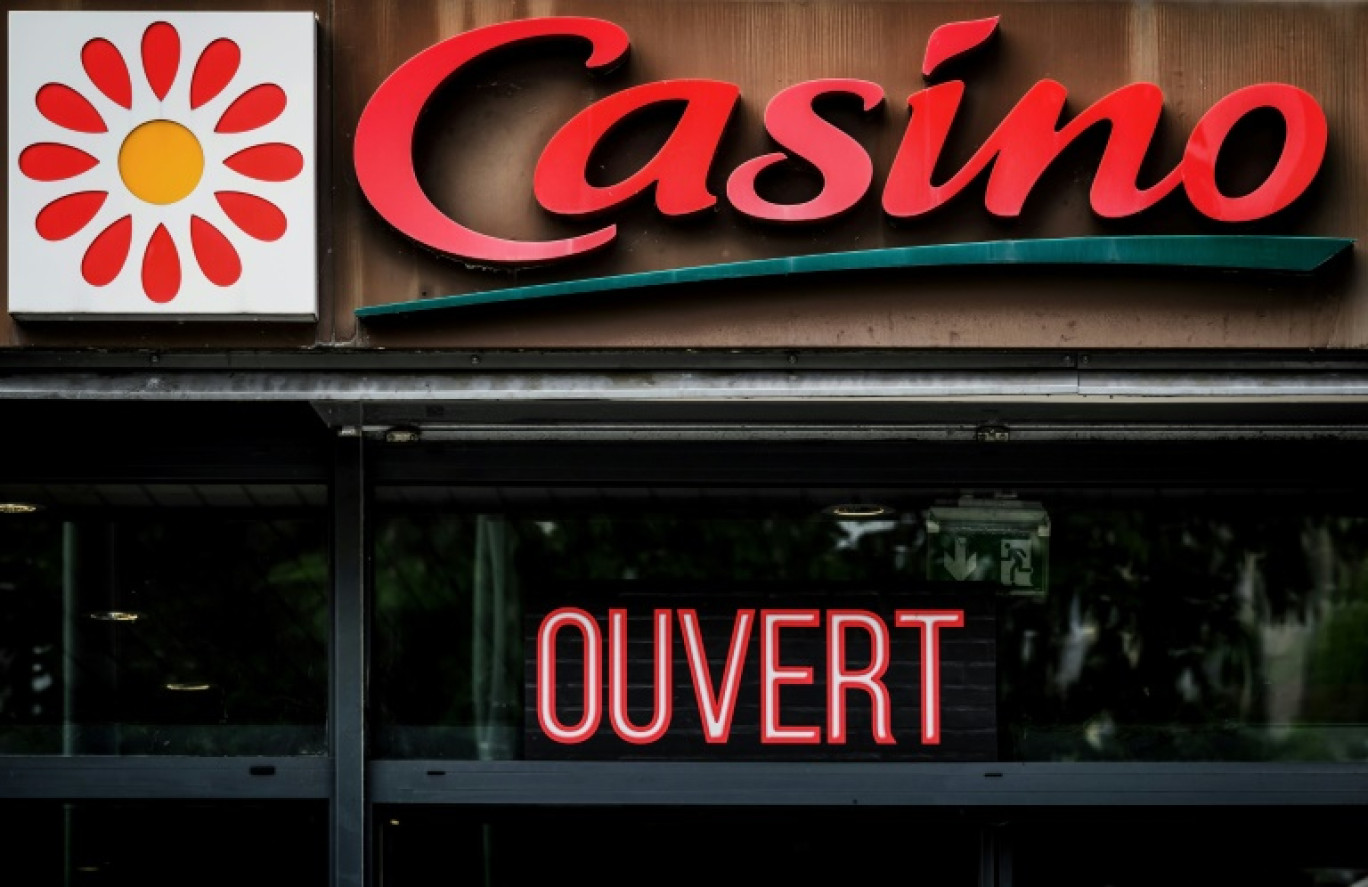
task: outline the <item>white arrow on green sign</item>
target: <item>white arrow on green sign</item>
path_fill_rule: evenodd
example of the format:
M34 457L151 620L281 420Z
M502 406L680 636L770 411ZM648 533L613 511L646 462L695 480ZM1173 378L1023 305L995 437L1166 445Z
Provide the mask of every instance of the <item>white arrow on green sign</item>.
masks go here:
M928 535L927 578L931 580L991 584L1013 594L1039 594L1047 591L1050 524L1048 514L1040 504L1010 499L977 499L965 497L953 505L937 505L927 510L925 520Z

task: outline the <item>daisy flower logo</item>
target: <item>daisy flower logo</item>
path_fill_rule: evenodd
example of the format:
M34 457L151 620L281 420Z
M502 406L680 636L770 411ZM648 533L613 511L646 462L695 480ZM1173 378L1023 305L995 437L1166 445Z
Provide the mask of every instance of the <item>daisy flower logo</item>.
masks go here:
M9 311L19 319L91 318L313 319L317 317L315 190L315 22L311 13L118 13L10 12L9 17Z

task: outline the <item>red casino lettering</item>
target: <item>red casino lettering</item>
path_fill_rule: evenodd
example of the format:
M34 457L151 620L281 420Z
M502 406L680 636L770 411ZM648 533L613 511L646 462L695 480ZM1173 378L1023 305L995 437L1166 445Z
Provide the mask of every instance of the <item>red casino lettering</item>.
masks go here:
M823 178L822 192L801 204L777 204L764 199L756 192L756 180L763 172L789 158L784 151L759 156L738 166L727 181L727 199L738 212L756 219L780 222L809 222L830 219L851 209L867 192L873 180L873 164L868 154L858 142L837 127L821 118L812 108L814 100L825 95L846 94L860 98L865 112L873 111L884 101L882 87L868 81L833 79L806 82L784 89L771 100L765 111L765 129L785 150L811 163Z
M1175 188L1182 177L1178 168L1156 185L1143 191L1136 187L1136 179L1158 123L1163 97L1157 86L1143 83L1131 84L1099 100L1059 130L1055 129L1068 94L1064 86L1046 79L1033 86L961 170L943 185L933 186L930 181L966 87L961 80L938 85L910 96L911 119L889 174L883 198L884 211L897 219L923 215L955 197L991 163L985 199L987 211L1001 217L1018 217L1026 199L1047 167L1082 133L1105 119L1112 127L1091 191L1091 208L1102 217L1118 218L1144 211Z
M1244 87L1216 101L1194 126L1178 164L1151 186L1137 182L1164 108L1161 87L1146 82L1123 85L1065 121L1066 86L1045 78L1031 86L969 160L943 183L932 178L968 87L962 79L935 84L909 96L906 128L882 189L881 204L888 218L905 219L929 214L963 193L971 182L986 174L985 210L997 217L1018 217L1045 172L1082 133L1101 125L1109 130L1090 188L1090 208L1102 218L1119 219L1142 213L1181 188L1195 210L1213 221L1238 224L1265 218L1288 207L1310 187L1324 160L1328 136L1325 112L1311 95L1293 85L1270 82ZM577 113L550 138L532 172L534 197L548 212L571 218L592 218L653 190L656 208L665 216L684 216L710 209L719 202L707 185L741 90L721 80L681 79L639 84L609 95ZM550 17L500 23L463 33L423 51L396 70L375 92L358 122L353 163L366 200L396 229L433 249L470 261L518 265L559 261L605 247L618 236L611 223L577 236L548 241L518 241L476 232L444 214L425 196L413 166L413 128L433 92L462 68L493 51L528 41L556 39L589 42L588 69L603 69L619 63L629 51L629 35L614 23L591 18ZM883 88L867 81L831 78L802 82L779 91L765 109L765 129L780 148L741 162L726 179L726 199L737 213L757 220L789 224L829 222L849 210L870 191L875 176L871 160L859 142L813 110L817 97L854 94L870 112L883 100ZM1262 183L1245 195L1223 195L1216 182L1216 163L1236 123L1262 108L1278 113L1286 125L1278 159ZM658 152L620 182L598 186L587 181L589 160L618 123L654 106L683 107L674 128ZM792 157L808 162L821 174L822 186L816 197L798 204L776 204L756 192L759 175ZM923 72L928 77L947 60L985 44L999 26L997 17L943 25L928 40Z
M534 173L534 190L540 205L553 212L569 216L589 215L620 205L654 184L656 206L665 216L683 216L712 207L717 200L708 190L706 181L711 159L715 156L740 90L735 85L719 81L677 80L652 83L624 90L596 103L567 122L552 138L544 150ZM586 176L589 160L605 134L624 119L654 104L667 104L682 102L685 110L664 145L642 168L617 184L601 187L588 184Z
M630 47L627 33L611 22L594 19L561 17L521 20L487 26L463 33L424 50L397 69L375 92L360 117L354 142L354 165L361 190L372 207L396 229L428 247L459 258L504 263L534 263L566 258L599 248L614 240L616 228L610 225L585 235L553 241L527 242L495 237L469 229L442 213L425 194L417 178L413 160L413 138L418 119L433 93L466 65L488 53L520 42L577 36L591 43L592 52L585 66L598 70L618 63Z
M1287 207L1311 185L1322 163L1328 138L1328 127L1324 112L1311 95L1287 84L1265 83L1237 90L1216 103L1199 122L1189 139L1182 165L1184 185L1189 199L1198 210L1212 219L1229 222L1246 222L1266 217ZM1274 168L1260 186L1248 194L1236 198L1221 194L1215 182L1216 160L1232 128L1248 114L1262 108L1276 110L1284 120L1286 133L1282 152Z

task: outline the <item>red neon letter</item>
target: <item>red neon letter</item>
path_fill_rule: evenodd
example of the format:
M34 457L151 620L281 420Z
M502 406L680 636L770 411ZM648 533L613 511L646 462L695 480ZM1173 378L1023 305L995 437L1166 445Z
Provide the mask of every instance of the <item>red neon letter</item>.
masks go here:
M779 630L784 627L819 627L821 622L820 612L813 609L794 610L762 610L761 615L761 673L762 687L761 710L761 744L816 744L821 742L821 728L817 726L784 727L779 724L779 686L785 684L812 684L814 671L811 666L781 667L779 663Z
M638 727L631 723L628 710L627 692L628 688L627 667L628 656L626 631L627 615L625 609L609 609L610 679L610 721L616 734L629 743L642 744L654 742L664 735L672 718L673 687L672 680L671 631L671 610L657 609L654 615L654 712L651 721L644 727Z
M714 206L716 199L707 189L706 177L740 90L731 83L708 80L673 80L645 84L615 93L581 111L554 135L542 153L535 170L534 189L538 201L548 211L577 217L617 206L654 184L656 205L664 215L678 217ZM652 105L683 101L686 108L668 139L655 156L626 180L603 188L589 184L586 177L590 158L606 133L630 115Z
M1264 218L1286 207L1304 192L1317 174L1325 153L1328 131L1324 112L1311 95L1290 85L1266 82L1237 90L1216 103L1200 120L1189 138L1182 165L1184 187L1193 206L1211 219L1226 222L1241 222ZM1279 162L1260 187L1242 197L1227 197L1218 190L1215 179L1215 166L1223 143L1236 123L1247 114L1259 108L1272 108L1282 115L1287 128Z
M879 744L895 743L891 728L891 705L887 689L881 679L889 663L889 638L886 625L876 614L858 610L832 610L828 615L828 742L843 745L846 741L846 690L855 688L869 693L873 706L872 717L874 737ZM846 671L844 638L847 627L860 628L867 632L871 640L871 661L867 668L854 671Z
M1027 196L1050 163L1083 132L1105 119L1111 123L1110 133L1090 192L1093 211L1106 218L1119 218L1143 211L1173 191L1182 179L1182 166L1148 189L1139 189L1135 183L1162 111L1162 93L1154 84L1134 83L1116 90L1089 107L1060 130L1056 128L1068 91L1056 81L1043 80L1032 87L962 169L945 184L933 186L930 180L964 93L964 83L956 80L917 92L910 97L911 118L889 175L883 198L885 212L902 219L927 213L952 199L992 161L985 201L987 209L996 216L1017 217Z
M537 638L537 709L540 726L548 737L559 743L572 744L585 741L597 730L601 716L601 655L602 637L596 621L585 611L574 608L560 608L547 615L539 627ZM561 724L556 712L556 636L560 629L568 626L579 630L584 641L583 692L583 709L580 721L571 727Z
M728 741L742 673L743 664L755 611L751 609L738 610L723 672L720 698L714 692L700 631L696 610L681 608L678 612L702 723L705 740L709 743L724 743Z
M778 152L762 155L740 165L730 176L727 186L727 198L738 211L753 218L783 222L808 222L829 219L852 208L866 194L873 177L873 164L867 153L855 139L817 115L812 106L815 99L823 95L843 93L859 96L867 113L883 103L883 89L870 81L848 79L828 79L801 83L783 90L772 98L765 111L765 128L780 146L813 164L823 179L822 191L810 200L799 204L775 204L760 197L756 191L755 181L767 169L786 160L787 154Z
M589 41L593 50L585 65L591 69L608 67L622 58L630 47L627 33L613 23L596 19L549 17L508 22L479 28L438 43L404 63L373 94L358 122L354 145L354 164L360 188L376 211L399 231L429 247L460 258L503 263L540 262L570 257L602 246L614 240L616 229L612 225L582 236L544 242L516 241L489 236L466 228L443 214L427 197L417 179L413 163L413 136L416 122L434 91L464 66L485 53L523 41L554 37L579 37Z
M921 682L922 744L940 744L940 679L939 630L943 627L963 627L965 613L961 610L896 610L894 623L899 627L919 627L922 631L921 656Z

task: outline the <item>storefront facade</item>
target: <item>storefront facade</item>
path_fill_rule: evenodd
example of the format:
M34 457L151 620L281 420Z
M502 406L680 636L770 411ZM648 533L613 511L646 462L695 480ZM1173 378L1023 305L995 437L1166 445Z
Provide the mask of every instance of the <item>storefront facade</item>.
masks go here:
M0 815L5 877L38 884L239 883L248 877L317 885L512 884L563 876L676 883L895 877L933 885L1368 884L1368 520L1360 462L1368 433L1368 295L1355 256L1364 229L1368 7L1358 3L779 3L738 1L185 3L155 11L9 4L7 298L0 327Z

